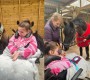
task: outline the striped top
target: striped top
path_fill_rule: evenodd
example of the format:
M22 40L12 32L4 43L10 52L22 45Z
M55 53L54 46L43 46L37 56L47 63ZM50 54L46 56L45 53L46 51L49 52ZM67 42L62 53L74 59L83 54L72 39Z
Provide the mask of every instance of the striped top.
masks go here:
M20 35L16 40L15 35L13 35L10 39L9 41L8 48L9 49L11 54L12 54L16 51L18 51L23 58L28 58L33 55L34 55L37 50L37 43L36 38L32 35L29 37L28 38L24 37L20 37ZM26 46L28 47L25 47Z

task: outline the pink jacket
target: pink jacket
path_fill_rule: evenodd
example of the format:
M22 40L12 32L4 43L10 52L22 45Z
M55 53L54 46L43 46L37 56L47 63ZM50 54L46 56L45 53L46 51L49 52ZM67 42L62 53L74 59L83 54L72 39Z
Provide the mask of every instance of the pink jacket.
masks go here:
M50 68L52 73L58 75L58 73L62 72L62 71L67 69L70 68L71 64L71 63L67 58L63 58L60 60L56 60L51 62L46 68L46 69Z
M16 40L15 36L16 35L12 36L10 40L9 39L8 49L9 49L11 54L12 54L16 51L18 51L22 57L23 55L24 58L28 58L32 55L34 55L37 49L37 43L36 38L32 35L28 38L23 37L25 38L23 38L19 36ZM25 49L25 47L28 43L28 45Z

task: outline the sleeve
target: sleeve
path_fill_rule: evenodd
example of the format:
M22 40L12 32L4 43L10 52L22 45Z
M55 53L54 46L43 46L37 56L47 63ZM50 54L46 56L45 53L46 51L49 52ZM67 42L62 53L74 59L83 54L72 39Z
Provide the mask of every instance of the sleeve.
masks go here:
M52 41L52 34L50 29L44 28L44 33L45 31L44 36L45 41Z
M71 67L71 63L67 58L63 58L62 61L63 62L62 65L67 69Z
M35 37L33 36L31 39L29 44L27 48L25 48L21 51L18 51L23 58L28 58L33 55L34 55L37 50L37 42Z
M8 46L7 46L10 51L11 55L12 54L19 49L15 46L14 42L15 38L14 35L10 38L9 42Z

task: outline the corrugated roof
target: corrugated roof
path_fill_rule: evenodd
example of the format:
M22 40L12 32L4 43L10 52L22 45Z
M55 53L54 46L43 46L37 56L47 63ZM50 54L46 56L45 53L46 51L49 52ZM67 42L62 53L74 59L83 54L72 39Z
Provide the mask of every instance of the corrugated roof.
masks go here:
M45 0L45 17L50 16L52 13L56 12L58 10L60 12L61 9L64 16L65 15L66 16L67 15L67 16L71 16L71 11L73 11L74 9L73 7L70 6L74 6L74 7L80 7L80 0ZM87 12L90 12L90 10L89 10L90 8L88 7L89 5L88 4L90 4L89 0L81 0L83 2L81 3L81 7L83 7L84 6L85 8L81 10L85 10L80 13L85 13L86 12L87 13ZM86 8L89 8L86 10ZM86 6L88 6L86 7ZM88 11L86 12L86 11ZM85 11L85 12L84 11Z

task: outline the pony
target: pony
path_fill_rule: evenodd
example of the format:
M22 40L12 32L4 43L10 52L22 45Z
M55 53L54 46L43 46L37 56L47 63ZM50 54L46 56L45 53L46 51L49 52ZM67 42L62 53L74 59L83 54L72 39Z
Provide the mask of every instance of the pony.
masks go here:
M86 59L87 61L89 58L89 49L90 35L90 24L85 22L83 19L79 18L75 18L75 19L68 23L63 23L65 24L64 31L64 35L65 37L63 45L64 45L64 49L65 51L68 50L70 45L75 38L76 36L76 41L78 42L76 42L79 48L80 54L81 57L83 54L82 49L83 51L83 47L85 47L87 56Z
M11 55L8 53L10 53L7 47L6 46L5 50L4 50L2 55L0 55L0 80L8 80L6 79L11 80L39 80L39 74L38 69L35 63L35 59L36 60L39 55L40 57L40 51L38 52L29 59L25 60L27 59L22 59L21 57L19 58L15 61L14 62L11 58Z
M15 61L12 60L9 49L8 48L7 46L4 50L2 55L0 55L0 80L8 80L6 79L11 80L39 80L39 74L38 69L35 63L36 59L40 57L41 53L42 52L38 49L36 53L32 56L30 57L32 58L27 59L23 59L23 58L19 56L19 58ZM14 32L18 32L16 30L12 29L12 31L16 34L13 34L19 36Z
M68 22L64 22L64 24L65 26L63 31L64 35L64 43L63 41L64 50L67 51L69 49L70 45L73 41L75 37L75 30L74 26L72 22L66 23Z
M6 32L2 24L0 22L0 54L2 54L4 49L5 49L8 44L9 38L10 37L6 36Z

